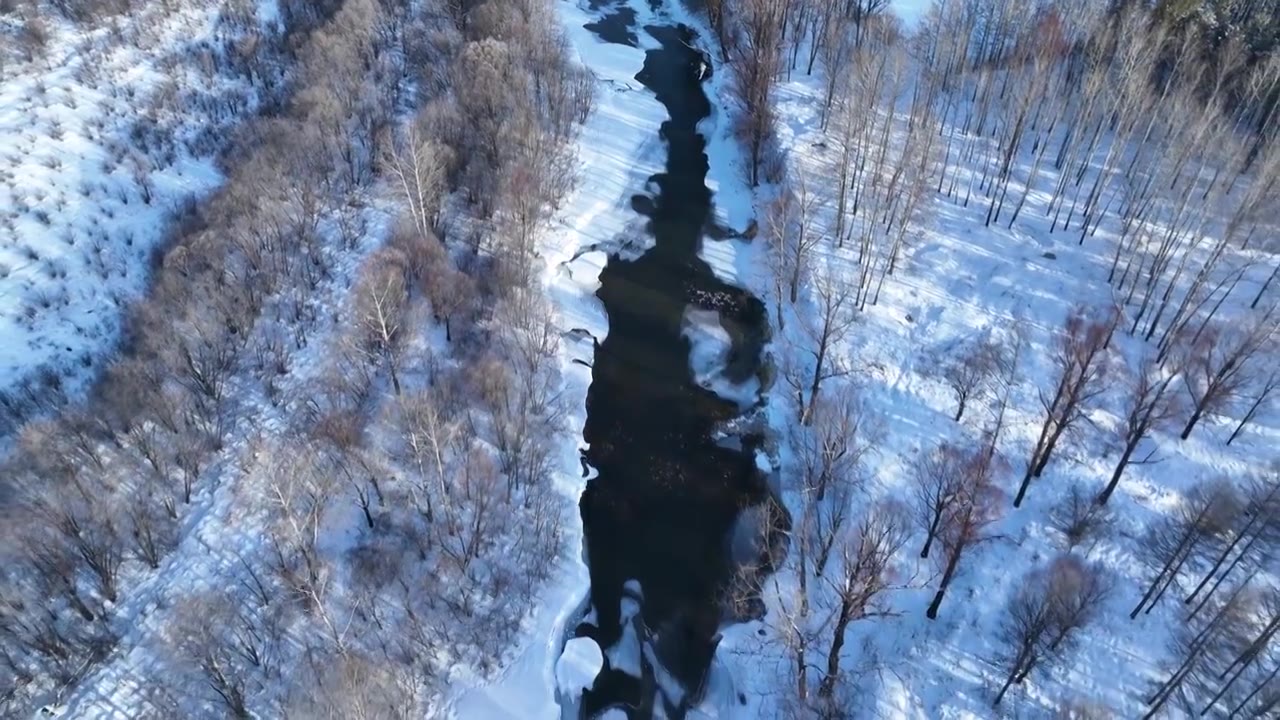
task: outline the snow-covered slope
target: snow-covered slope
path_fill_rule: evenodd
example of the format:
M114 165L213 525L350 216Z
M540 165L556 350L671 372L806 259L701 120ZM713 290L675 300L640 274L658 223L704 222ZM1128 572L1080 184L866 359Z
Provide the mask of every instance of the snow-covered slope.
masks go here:
M281 78L271 56L253 55L255 47L241 41L279 35L276 3L194 1L178 3L139 3L131 12L88 30L65 23L48 23L49 40L43 54L30 62L7 62L0 76L0 305L0 433L33 404L78 394L99 366L100 355L118 340L123 312L146 288L151 253L163 242L169 224L189 202L211 191L222 180L213 160L239 120L256 109ZM257 42L258 52L271 43Z

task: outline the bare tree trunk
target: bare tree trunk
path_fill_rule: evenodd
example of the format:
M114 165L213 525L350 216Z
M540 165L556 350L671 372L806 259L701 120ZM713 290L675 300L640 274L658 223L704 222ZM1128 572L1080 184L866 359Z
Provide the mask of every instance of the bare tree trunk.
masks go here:
M938 589L927 611L926 616L930 619L936 619L939 608L943 600L945 594L957 568L959 560L964 548L964 545L957 545L951 552Z

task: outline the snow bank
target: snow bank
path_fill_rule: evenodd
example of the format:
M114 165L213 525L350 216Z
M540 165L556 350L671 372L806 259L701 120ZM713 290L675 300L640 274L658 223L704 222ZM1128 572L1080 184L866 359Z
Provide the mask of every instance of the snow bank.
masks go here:
M690 343L690 365L696 383L711 390L722 398L736 402L741 408L747 408L755 402L759 392L759 383L756 377L742 383L735 383L723 376L732 342L728 332L722 325L718 311L697 309L691 306L685 312L682 334Z
M635 619L641 609L637 597L643 597L637 590L635 596L625 595L621 601L620 614L621 636L617 642L609 648L607 654L611 668L638 679L642 679L642 650L641 641L637 634ZM636 582L629 581L628 586Z
M586 689L593 687L596 678L603 667L604 657L598 645L590 638L581 637L569 640L556 664L557 687L564 697L578 699Z

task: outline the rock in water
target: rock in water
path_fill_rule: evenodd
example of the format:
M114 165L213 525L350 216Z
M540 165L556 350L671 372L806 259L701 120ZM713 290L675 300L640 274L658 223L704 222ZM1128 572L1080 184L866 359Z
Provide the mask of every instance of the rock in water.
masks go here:
M585 637L569 639L556 665L557 687L564 696L575 699L580 698L584 690L592 687L603 666L603 655L600 648L592 639Z
M706 79L710 78L713 72L713 67L709 53L698 49L699 58L697 65L697 78L699 82L705 81Z

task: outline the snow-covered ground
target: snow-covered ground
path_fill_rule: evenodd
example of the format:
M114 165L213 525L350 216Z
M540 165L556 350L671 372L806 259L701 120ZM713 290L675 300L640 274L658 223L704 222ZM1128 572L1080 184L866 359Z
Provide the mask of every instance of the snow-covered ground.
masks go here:
M277 68L258 67L256 79L235 68L227 50L248 32L275 34L279 32L275 2L259 3L190 2L136 4L135 10L89 31L61 22L48 22L49 40L44 55L33 62L7 62L0 76L0 290L0 398L23 404L26 386L36 395L58 383L68 396L76 396L98 368L101 354L118 340L123 312L147 287L151 254L164 239L170 220L188 203L214 189L222 179L212 160L230 136L230 128L261 103L257 81L274 77ZM0 407L0 435L7 431L5 409Z

